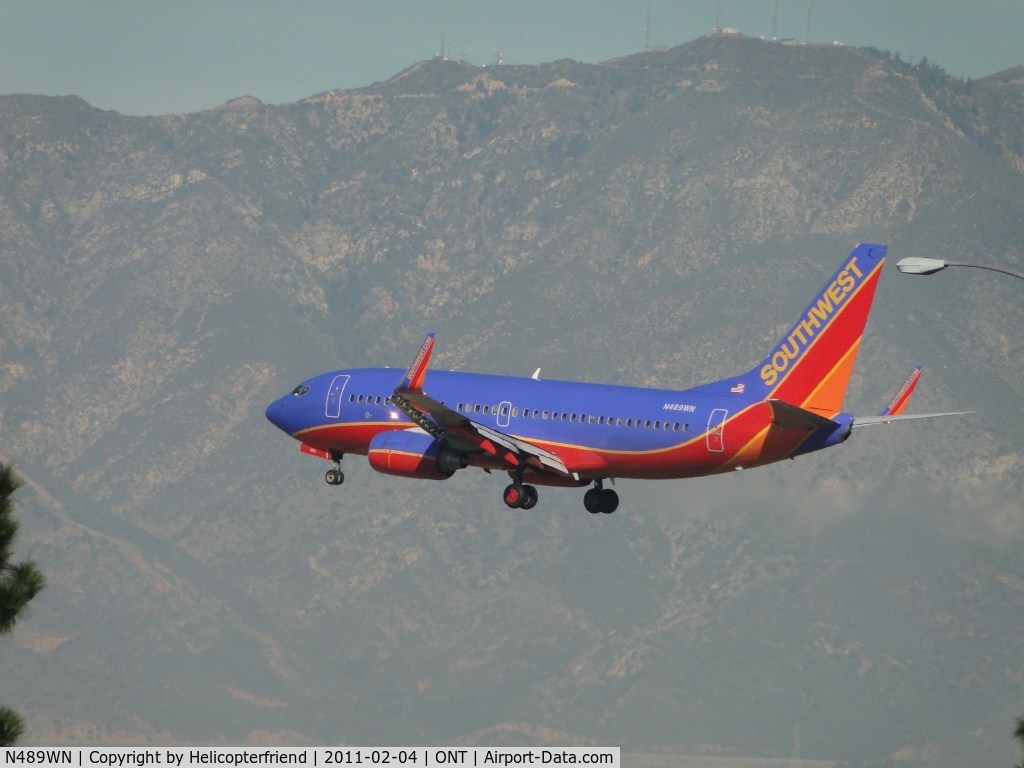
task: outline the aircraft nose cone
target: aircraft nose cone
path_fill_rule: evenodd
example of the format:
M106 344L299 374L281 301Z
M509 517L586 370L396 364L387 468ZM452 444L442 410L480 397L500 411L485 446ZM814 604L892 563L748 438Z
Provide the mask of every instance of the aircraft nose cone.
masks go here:
M287 417L286 398L281 398L270 404L266 409L265 414L267 419L278 428L288 433L289 431L286 426Z

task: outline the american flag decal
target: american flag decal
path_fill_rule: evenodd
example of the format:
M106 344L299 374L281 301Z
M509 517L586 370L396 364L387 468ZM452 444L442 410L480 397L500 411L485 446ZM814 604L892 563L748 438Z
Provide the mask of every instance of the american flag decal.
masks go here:
M744 393L745 389L745 383L742 382L735 385L730 388L730 392L738 394Z

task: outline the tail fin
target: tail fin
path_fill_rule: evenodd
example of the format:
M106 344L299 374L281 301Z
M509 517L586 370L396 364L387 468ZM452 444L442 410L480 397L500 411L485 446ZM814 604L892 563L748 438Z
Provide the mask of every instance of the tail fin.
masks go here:
M886 253L886 245L860 244L845 260L794 324L759 365L743 376L733 380L731 391L765 399L777 399L830 418L840 411L861 339L863 334Z

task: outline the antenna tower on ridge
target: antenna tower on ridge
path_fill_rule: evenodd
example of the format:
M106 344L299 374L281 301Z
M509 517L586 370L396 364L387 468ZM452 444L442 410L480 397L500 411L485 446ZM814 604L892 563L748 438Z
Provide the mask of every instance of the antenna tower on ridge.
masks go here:
M649 52L651 47L650 40L651 14L651 4L648 2L645 28L644 41L644 52Z

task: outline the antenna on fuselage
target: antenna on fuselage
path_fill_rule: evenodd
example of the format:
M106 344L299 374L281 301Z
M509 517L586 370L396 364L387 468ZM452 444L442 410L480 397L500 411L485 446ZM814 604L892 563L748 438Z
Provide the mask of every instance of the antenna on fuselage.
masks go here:
M531 377L534 380L540 380L540 375L541 369L539 366L535 371Z

